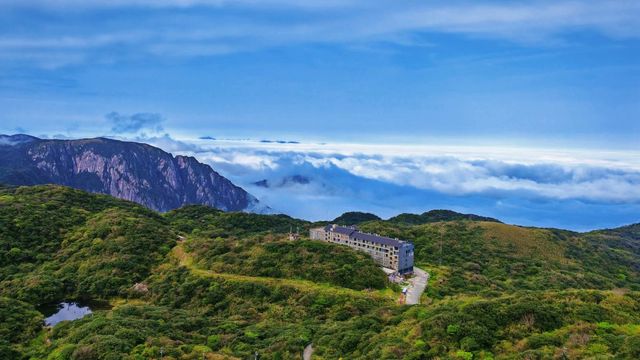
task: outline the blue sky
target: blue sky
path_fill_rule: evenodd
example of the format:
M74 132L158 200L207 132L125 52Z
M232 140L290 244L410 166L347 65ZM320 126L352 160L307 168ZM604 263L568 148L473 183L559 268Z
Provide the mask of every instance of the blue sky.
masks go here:
M640 4L634 1L550 1L524 2L311 0L224 1L190 0L151 1L5 0L0 2L0 105L3 110L3 132L19 127L31 132L98 133L108 130L105 114L115 111L126 113L150 112L164 115L167 129L193 135L205 132L230 136L256 136L287 133L302 138L419 141L424 137L440 137L497 143L518 141L606 147L635 146L640 132Z
M598 181L623 171L624 184L638 187L636 164L626 156L640 150L640 4L636 1L488 1L240 0L236 1L214 0L0 0L0 132L69 137L108 135L139 139L195 139L206 134L217 138L290 139L308 143L328 143L465 146L479 146L482 161L496 160L486 146L508 147L515 156L507 161L535 167L537 180L542 172L562 168L568 185L582 191L568 199L534 186L498 197L484 186L473 192L416 184L399 185L447 195L437 204L457 206L465 210L497 211L497 202L505 197L579 202L596 217L611 213L605 225L631 220L640 208L640 198L582 196L592 190L582 182L576 182L575 164L610 172L590 172ZM581 150L569 166L555 158L542 161L530 148ZM384 212L429 209L420 200L380 210ZM258 173L227 173L241 183L249 183ZM547 224L537 212L517 219L532 224ZM395 181L360 172L354 176L398 185ZM520 179L521 173L500 173L499 177ZM603 162L602 151L616 152ZM594 203L617 211L595 210ZM588 225L568 224L577 228Z

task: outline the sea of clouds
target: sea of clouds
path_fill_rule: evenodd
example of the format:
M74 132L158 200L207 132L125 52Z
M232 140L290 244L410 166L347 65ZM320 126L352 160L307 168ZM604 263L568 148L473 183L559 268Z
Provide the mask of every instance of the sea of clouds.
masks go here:
M306 143L280 141L195 139L175 140L166 135L141 139L176 154L192 155L252 193L276 211L311 220L331 219L346 211L369 211L386 218L404 212L420 213L432 209L443 208L495 217L507 222L526 225L586 230L640 222L640 154L628 151L561 150L475 146L450 146Z

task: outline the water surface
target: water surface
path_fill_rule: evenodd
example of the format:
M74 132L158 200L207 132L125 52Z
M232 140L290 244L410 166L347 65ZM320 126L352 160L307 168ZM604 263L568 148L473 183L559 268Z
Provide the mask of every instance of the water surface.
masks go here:
M65 301L66 302L44 305L39 309L45 317L45 324L48 326L53 326L62 321L70 321L82 318L87 315L91 314L93 311L103 309L109 309L108 304L92 302L87 302Z

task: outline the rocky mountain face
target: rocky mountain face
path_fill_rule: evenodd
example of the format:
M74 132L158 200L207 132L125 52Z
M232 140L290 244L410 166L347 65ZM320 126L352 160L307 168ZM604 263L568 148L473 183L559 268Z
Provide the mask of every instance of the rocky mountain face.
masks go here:
M59 184L97 193L101 193L136 202L155 210L164 212L188 204L199 204L211 206L226 211L260 211L265 208L250 194L213 170L210 166L200 163L193 157L175 156L147 144L120 141L102 138L75 140L47 140L25 135L0 135L0 183L14 185Z

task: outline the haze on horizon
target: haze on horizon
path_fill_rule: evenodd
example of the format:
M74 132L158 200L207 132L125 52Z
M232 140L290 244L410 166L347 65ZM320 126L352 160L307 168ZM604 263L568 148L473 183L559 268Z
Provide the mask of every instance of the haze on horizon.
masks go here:
M109 136L152 143L172 152L192 154L287 213L308 218L325 218L343 210L370 210L383 215L442 207L496 217L519 224L587 229L640 221L640 167L636 161L640 144L640 4L633 1L376 1L346 0L324 1L269 0L265 1L176 0L156 1L0 0L0 133L26 133L38 136L65 138ZM253 183L266 177L276 183L299 173L313 180L308 186L257 189ZM201 135L219 139L294 140L302 144L265 147L265 143L201 141ZM404 148L393 153L378 143ZM305 206L313 194L316 208ZM415 152L401 145L417 144Z

